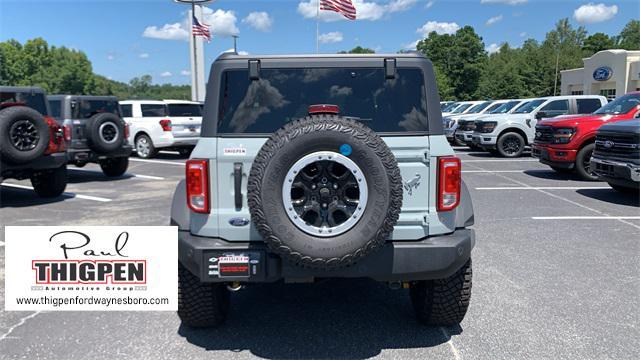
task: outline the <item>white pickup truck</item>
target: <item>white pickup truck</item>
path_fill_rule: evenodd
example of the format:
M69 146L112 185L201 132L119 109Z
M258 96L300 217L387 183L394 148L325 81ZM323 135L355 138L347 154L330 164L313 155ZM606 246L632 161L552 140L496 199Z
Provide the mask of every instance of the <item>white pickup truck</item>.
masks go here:
M160 149L167 150L177 150L183 155L188 155L196 144L200 136L200 130L202 119L202 108L200 103L182 100L129 100L120 102L124 120L129 124L130 131L129 140L134 146L134 150L139 158L152 158Z
M473 145L488 151L495 152L504 157L519 157L527 145L531 145L534 140L537 121L543 118L551 118L562 115L571 114L584 114L591 113L607 103L607 99L603 96L595 95L568 95L564 96L545 97L532 100L518 108L512 113L499 116L494 116L489 119L476 121L472 141Z

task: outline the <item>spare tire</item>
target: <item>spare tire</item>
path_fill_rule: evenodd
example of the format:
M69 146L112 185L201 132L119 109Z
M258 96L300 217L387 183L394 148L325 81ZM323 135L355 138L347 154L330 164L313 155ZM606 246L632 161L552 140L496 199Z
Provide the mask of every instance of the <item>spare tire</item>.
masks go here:
M272 135L257 154L248 178L248 202L252 220L271 251L296 264L306 267L320 269L334 269L350 265L383 245L393 230L401 211L403 191L400 170L393 154L381 138L372 130L358 122L331 115L315 115L289 123Z
M26 163L34 160L41 156L47 149L50 137L50 130L42 114L31 108L24 106L14 106L0 110L0 153L3 160L16 164Z
M87 123L88 138L90 148L100 153L107 153L112 152L118 149L123 145L125 129L125 125L124 121L114 114L110 113L100 113L91 117Z

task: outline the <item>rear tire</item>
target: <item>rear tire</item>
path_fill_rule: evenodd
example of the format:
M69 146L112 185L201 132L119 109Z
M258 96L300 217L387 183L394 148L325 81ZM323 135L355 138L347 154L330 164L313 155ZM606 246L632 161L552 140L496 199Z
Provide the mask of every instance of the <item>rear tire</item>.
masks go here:
M576 156L575 168L577 173L583 180L592 181L597 181L598 177L590 172L590 159L592 154L595 147L595 144L592 143L585 146L579 150Z
M178 268L179 281L178 286L178 315L183 324L190 327L215 327L221 325L226 319L228 313L230 300L229 293L224 284L220 283L203 283L194 275L179 263Z
M33 173L30 178L34 190L40 197L47 198L52 198L60 196L66 188L67 182L67 169L66 164L56 169L39 171Z
M153 157L158 153L150 137L144 134L136 136L135 143L136 153L138 157L144 159L148 159Z
M129 162L127 157L119 157L117 158L111 158L100 160L100 166L102 170L105 175L111 177L115 177L123 175L126 171L128 167Z
M496 145L498 153L502 156L508 158L514 158L520 156L524 150L525 146L525 141L523 137L519 134L515 132L509 132L500 136L497 141Z
M464 318L470 302L472 282L472 271L471 258L465 265L448 278L443 279L414 282L411 286L410 291L411 300L417 317L419 321L427 325L446 325L444 326L459 324Z
M0 111L0 157L4 160L16 164L23 164L34 160L41 156L46 150L48 146L50 138L50 130L43 116L35 110L25 106L11 106Z

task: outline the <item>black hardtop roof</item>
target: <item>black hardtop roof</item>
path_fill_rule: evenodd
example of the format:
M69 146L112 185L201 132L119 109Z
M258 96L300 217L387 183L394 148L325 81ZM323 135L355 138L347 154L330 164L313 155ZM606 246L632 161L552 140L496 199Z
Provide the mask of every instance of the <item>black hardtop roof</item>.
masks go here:
M269 59L279 60L298 59L310 59L308 60L320 59L381 59L398 58L421 59L419 58L427 59L422 53L416 52L382 54L297 54L275 55L242 55L230 52L221 54L216 60L236 60Z
M74 99L87 100L112 100L117 102L118 100L116 96L104 96L82 95L66 95L56 94L54 95L49 95L48 98L52 100Z
M0 86L0 92L24 92L41 93L45 94L45 90L40 87L26 87L4 86Z

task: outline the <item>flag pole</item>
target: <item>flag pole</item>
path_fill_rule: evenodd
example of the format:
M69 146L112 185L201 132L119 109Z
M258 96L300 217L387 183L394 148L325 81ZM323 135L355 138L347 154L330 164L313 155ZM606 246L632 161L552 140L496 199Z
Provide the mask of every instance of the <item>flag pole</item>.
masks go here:
M318 55L319 51L319 18L320 4L320 0L318 0L317 8L316 21L316 52Z
M191 4L192 10L191 27L190 31L193 39L193 46L194 58L193 69L196 81L195 86L195 100L199 100L199 87L197 83L198 79L198 72L197 49L197 45L196 43L197 39L195 34L193 30L193 24L194 26L193 19L194 19L196 15L195 10L195 4L193 1Z

